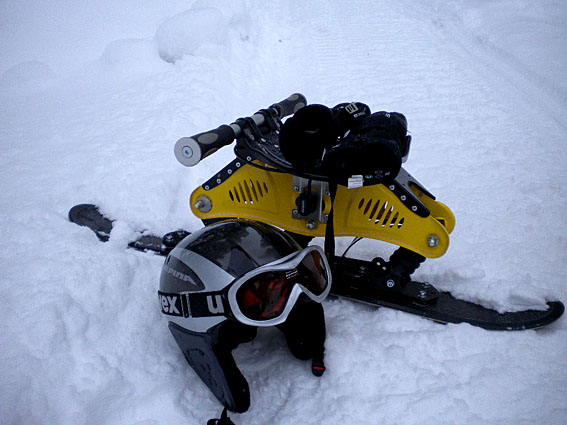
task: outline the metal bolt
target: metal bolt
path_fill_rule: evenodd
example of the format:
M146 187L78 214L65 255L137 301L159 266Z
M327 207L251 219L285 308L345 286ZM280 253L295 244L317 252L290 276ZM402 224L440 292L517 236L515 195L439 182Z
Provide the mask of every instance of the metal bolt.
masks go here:
M197 200L194 205L194 208L198 210L203 213L208 213L212 208L212 203L211 199L206 196L200 196Z
M427 242L428 246L432 248L438 246L439 242L439 238L435 235L429 235L427 238Z
M292 216L294 217L298 217L299 215L299 211L297 209L293 209L292 212Z
M316 228L317 227L317 223L316 221L311 219L307 221L306 226L309 230L312 230Z
M419 295L420 298L422 299L426 298L427 294L425 290L420 290Z
M182 149L182 153L184 157L189 158L190 158L193 156L193 152L192 148L188 146L184 146Z
M386 283L387 287L389 288L393 288L395 286L395 282L391 279L389 279Z
M299 186L294 186L293 189L296 193L297 192L299 191Z

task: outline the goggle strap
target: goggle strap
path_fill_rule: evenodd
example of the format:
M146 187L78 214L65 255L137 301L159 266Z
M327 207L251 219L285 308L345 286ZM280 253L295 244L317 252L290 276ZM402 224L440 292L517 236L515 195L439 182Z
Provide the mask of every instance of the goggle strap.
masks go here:
M193 318L206 317L225 316L230 309L229 305L223 292L189 293L166 293L158 291L162 313L173 316L182 317L195 317Z

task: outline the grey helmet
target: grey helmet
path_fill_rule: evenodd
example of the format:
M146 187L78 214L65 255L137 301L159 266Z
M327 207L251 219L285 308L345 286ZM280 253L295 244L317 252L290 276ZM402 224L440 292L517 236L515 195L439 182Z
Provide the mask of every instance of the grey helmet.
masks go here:
M291 352L298 358L312 360L312 372L319 377L324 371L323 359L325 335L324 311L320 303L328 294L331 283L331 276L327 260L321 248L313 245L303 249L287 234L271 226L248 220L227 220L205 227L183 239L168 255L162 269L158 294L162 313L167 316L169 329L190 365L222 404L231 411L244 412L249 408L250 400L248 383L238 368L231 352L241 343L250 341L255 337L258 326L277 326L285 335Z

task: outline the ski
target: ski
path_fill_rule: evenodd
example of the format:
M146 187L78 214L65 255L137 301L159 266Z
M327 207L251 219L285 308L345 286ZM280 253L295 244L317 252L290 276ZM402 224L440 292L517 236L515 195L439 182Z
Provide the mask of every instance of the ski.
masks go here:
M440 323L466 323L489 330L523 330L540 328L549 324L561 317L564 311L564 306L560 301L547 302L548 310L529 310L501 313L474 303L455 298L448 292L441 292L428 283L401 278L392 273L385 262L367 261L341 257L334 258L332 295L376 306L387 307L421 316Z
M81 226L85 226L93 231L101 242L105 242L109 240L113 225L114 220L107 217L102 214L97 206L92 204L78 204L70 209L68 216L70 221ZM175 245L190 233L183 230L178 230L168 233L162 237L144 232L140 232L140 236L128 244L128 247L141 251L146 252L150 251L163 256L167 255Z
M368 261L342 257L334 257L332 261L333 281L330 293L335 296L379 307L387 307L420 316L441 323L464 323L490 330L521 330L541 328L557 320L564 313L564 306L560 301L548 302L548 310L529 310L514 312L501 313L474 303L458 299L447 292L441 292L428 283L416 282L403 275L401 266L394 267L380 259ZM109 240L113 225L113 220L103 215L97 206L92 204L79 204L69 210L69 218L71 222L90 228L103 243ZM135 240L129 243L128 247L141 251L152 252L165 256L189 233L183 230L177 230L162 237L144 232ZM411 271L418 266L419 260L401 256L408 254L401 251L398 255L405 267Z

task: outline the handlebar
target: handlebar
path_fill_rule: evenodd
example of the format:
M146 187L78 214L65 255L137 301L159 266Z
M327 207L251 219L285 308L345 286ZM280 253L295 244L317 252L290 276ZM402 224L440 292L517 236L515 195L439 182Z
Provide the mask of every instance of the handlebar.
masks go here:
M215 129L188 137L183 137L176 142L174 149L175 156L180 163L188 167L196 165L203 159L222 147L231 144L242 132L240 125L235 122L229 125L222 125ZM281 101L270 106L268 109L273 110L280 119L286 116L293 114L299 109L303 107L307 104L306 98L302 94L296 93ZM258 126L264 125L265 117L262 113L258 112L251 117Z

